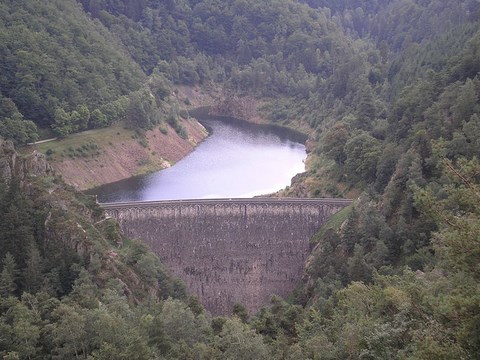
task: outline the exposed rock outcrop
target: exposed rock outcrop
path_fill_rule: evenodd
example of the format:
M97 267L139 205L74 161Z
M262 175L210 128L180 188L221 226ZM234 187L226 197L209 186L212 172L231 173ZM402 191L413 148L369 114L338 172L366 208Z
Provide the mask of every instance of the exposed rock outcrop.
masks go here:
M6 183L6 192L0 192L0 202L3 206L1 215L18 214L9 218L17 221L15 225L24 226L21 233L24 237L24 243L30 242L38 248L41 258L55 269L55 279L57 288L49 290L67 291L71 286L72 277L82 267L88 270L94 282L100 287L115 278L127 297L132 302L138 302L147 297L152 298L169 295L157 279L169 281L169 275L163 272L159 262L152 257L147 248L130 241L126 245L119 227L114 219L105 218L102 210L92 196L88 196L76 191L57 176L43 154L35 152L25 156L17 154L12 142L0 139L0 182ZM142 272L136 268L137 261L142 261L142 257L147 257L154 263L150 263L151 272ZM12 228L12 236L5 239L15 248L20 245ZM133 257L120 251L128 252L129 245L135 248ZM152 273L158 273L158 279Z
M255 123L263 123L266 121L260 117L257 110L257 101L251 97L240 97L233 93L226 92L216 101L214 105L210 107L210 115L233 117Z
M54 175L54 170L48 163L44 154L35 151L27 156L21 158L16 152L13 144L11 141L5 140L0 138L0 177L4 182L9 183L14 179L22 181L27 177L30 176L36 177Z

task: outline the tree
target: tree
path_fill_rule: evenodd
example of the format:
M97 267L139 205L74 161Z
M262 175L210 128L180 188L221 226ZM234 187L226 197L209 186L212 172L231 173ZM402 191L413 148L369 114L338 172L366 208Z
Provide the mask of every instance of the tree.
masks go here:
M469 147L469 154L468 152L469 157L474 156L480 157L480 118L478 114L473 114L468 122L464 122L462 129Z
M357 106L357 124L359 129L367 130L371 129L376 115L376 110L374 100L373 92L371 86L367 84L361 90L362 94L359 102Z
M161 74L160 75L154 74L153 74L149 77L148 82L148 84L153 94L155 94L157 99L164 100L166 99L170 96L171 92L170 84L168 80Z
M37 128L33 122L24 120L20 118L13 119L11 118L0 119L0 136L6 139L11 140L17 145L24 145L28 142L32 142L36 141L38 137Z
M106 104L102 106L100 110L106 117L109 125L122 120L126 117L128 110L130 106L130 99L126 96L122 96L114 101Z
M437 281L441 287L447 284L449 288L438 302L434 302L434 309L438 308L445 309L435 315L440 319L448 319L448 330L453 336L453 346L446 349L435 339L439 336L432 334L432 338L427 339L428 346L419 346L419 352L425 354L424 359L429 354L442 353L447 354L463 352L477 355L480 351L480 339L478 331L480 327L480 318L477 313L480 306L480 296L478 296L478 283L480 279L480 189L478 182L478 175L480 171L480 163L476 157L471 160L461 158L454 162L444 157L439 161L446 180L441 193L431 185L423 188L414 185L416 204L423 212L434 219L439 229L433 238L433 247L440 260L438 266L446 272L445 276ZM460 310L457 304L462 304Z
M16 281L18 277L19 272L16 265L14 257L8 252L2 260L3 268L0 274L0 296L5 297L9 296L13 296L17 288Z
M187 302L188 306L195 316L197 316L201 314L205 311L203 307L200 302L196 296L189 296L187 300L189 300Z
M441 253L448 266L457 271L461 271L469 274L475 278L480 280L480 269L478 265L480 261L480 224L479 220L480 214L480 186L478 182L478 175L480 171L480 164L477 158L470 160L462 158L455 163L447 159L441 159L443 171L450 180L443 189L449 196L443 200L437 200L435 192L431 188L421 189L417 186L412 186L415 190L415 200L424 212L435 220L440 230L435 237L434 245L436 250Z
M91 115L89 110L87 106L85 105L81 105L77 106L76 111L78 115L77 117L76 124L79 130L84 130L88 128L88 126L90 119Z
M147 129L152 127L160 122L160 109L158 109L155 99L149 88L140 90L131 95L130 100L130 106L128 112L128 119L132 126L136 128Z
M6 254L8 251L12 254L19 268L26 267L25 256L34 240L33 233L32 208L32 204L30 200L23 192L17 179L12 179L11 183L7 192L3 198L0 207L0 253Z
M35 312L29 309L26 305L19 301L12 309L12 326L14 342L14 350L19 354L20 358L26 359L24 358L30 359L36 355L39 350L38 344L40 337L40 328L37 324L40 320Z
M91 276L85 268L81 268L77 279L75 279L72 291L68 296L77 303L85 308L92 309L97 308L99 304L97 297L98 288L93 282Z
M39 290L42 285L43 280L42 265L42 260L36 244L32 243L30 246L26 255L26 267L22 274L24 286L24 290L34 294Z
M341 122L337 122L328 130L324 138L322 148L324 153L342 165L346 159L346 155L344 149L346 144L350 137L348 129L345 123Z
M250 329L238 319L233 318L227 320L223 326L222 330L215 340L216 347L222 351L222 357L228 359L248 360L259 359L269 359L269 352L267 347L263 342L261 336L255 333L255 331Z
M52 351L53 353L62 358L68 358L74 355L76 359L85 358L88 354L87 349L88 345L87 340L86 317L74 306L70 306L66 304L61 304L52 314L56 320L52 332L53 340L55 347Z
M104 127L108 125L107 118L99 109L95 109L91 114L90 121L90 126L93 128L99 128Z
M31 121L25 120L22 114L18 110L15 103L11 99L0 96L0 136L6 139L13 140L16 145L24 145L28 142L34 142L38 137L38 133L36 125Z
M169 298L163 303L162 314L162 323L165 333L169 337L171 342L176 343L183 341L190 345L192 345L197 342L205 341L209 331L210 327L204 314L197 315L196 317L187 305L180 301Z
M467 79L464 85L461 87L455 103L452 109L452 114L455 125L456 123L458 128L462 122L469 120L471 116L475 113L480 110L478 102L479 98L476 90L474 81L471 79Z
M247 323L248 321L249 316L248 311L244 305L240 303L235 303L232 310L233 315L237 316L242 322Z
M52 128L58 136L62 137L66 137L68 135L72 132L73 132L73 126L70 115L63 109L58 107L55 111L54 118L54 123L52 124Z
M364 256L364 252L360 244L355 244L353 257L348 259L348 273L350 281L362 281L367 283L371 281L371 268L366 264Z
M390 143L385 146L379 158L378 163L376 168L375 183L375 189L380 192L384 190L391 178L395 170L395 167L400 156L400 152L396 145Z
M381 154L381 149L380 142L365 132L360 132L359 134L349 139L345 145L345 155L346 153L345 169L351 180L363 180L374 183L377 166L377 164Z
M87 339L90 346L95 349L89 358L106 360L114 358L125 360L131 359L140 360L152 359L152 353L147 343L147 339L137 325L136 316L130 310L128 305L125 300L115 296L112 304L112 293L110 293L109 299L105 298L109 303L104 307L89 312L87 319L91 321L91 325L88 329ZM122 309L118 311L120 306Z

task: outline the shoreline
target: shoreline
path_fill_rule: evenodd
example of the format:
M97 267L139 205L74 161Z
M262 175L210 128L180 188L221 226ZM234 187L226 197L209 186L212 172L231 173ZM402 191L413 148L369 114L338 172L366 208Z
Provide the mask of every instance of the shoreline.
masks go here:
M208 136L208 132L202 124L202 116L214 117L256 124L262 126L280 128L297 138L299 142L305 144L307 151L307 161L311 148L311 141L306 133L284 125L270 123L254 109L254 116L243 118L215 114L215 105L220 101L214 88L207 92L200 88L177 87L175 97L182 109L193 115L187 119L182 119L181 123L187 130L188 138L184 139L179 136L172 127L165 123L155 129L146 131L144 137L139 137L135 131L123 129L119 124L108 128L91 130L71 135L67 138L34 143L26 147L28 152L36 150L46 154L49 161L57 174L61 175L65 182L79 190L86 191L102 186L130 178L155 172L165 169L173 165L195 150L196 146ZM81 151L87 146L94 146L97 150L92 153ZM48 154L54 152L53 156Z
M195 119L182 120L182 124L187 129L188 139L183 139L177 134L174 129L165 124L152 130L145 131L145 137L139 137L135 131L124 129L118 126L75 134L65 139L28 146L25 152L39 151L46 154L49 162L57 174L61 175L64 181L78 190L84 191L139 175L151 173L170 167L193 151L199 143L209 135L206 129Z

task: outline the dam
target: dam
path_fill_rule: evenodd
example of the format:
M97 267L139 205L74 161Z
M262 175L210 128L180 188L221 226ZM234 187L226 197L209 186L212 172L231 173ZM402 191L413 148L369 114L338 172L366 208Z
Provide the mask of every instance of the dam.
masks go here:
M213 315L225 315L231 313L233 305L238 302L246 306L250 313L254 313L267 303L272 295L288 296L301 281L305 261L311 250L310 239L332 215L350 204L351 200L343 199L253 198L235 199L213 199L104 203L99 205L105 210L106 215L117 219L124 233L129 237L141 239L150 246L172 273L184 281L190 293L197 296L206 309Z

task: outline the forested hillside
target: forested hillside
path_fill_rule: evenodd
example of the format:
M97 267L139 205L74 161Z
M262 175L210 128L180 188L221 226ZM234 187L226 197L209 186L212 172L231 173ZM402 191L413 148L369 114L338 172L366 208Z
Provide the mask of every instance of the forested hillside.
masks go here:
M139 66L133 62L122 48L119 41L98 23L89 19L79 6L71 2L53 1L44 2L32 1L15 1L1 4L1 74L0 81L2 104L2 135L13 133L16 140L23 142L21 120L32 121L39 127L62 126L60 117L66 111L76 111L74 125L81 129L87 128L89 120L95 121L99 107L139 88L142 82L143 76ZM27 133L28 139L33 137Z
M0 135L21 144L38 139L40 132L64 137L73 132L106 126L122 121L136 128L148 129L166 119L166 109L162 101L170 92L167 80L159 76L146 76L140 65L136 63L121 39L83 11L82 6L73 1L51 1L43 2L26 0L0 3L1 33L0 91L1 111Z
M60 136L121 121L134 128L152 128L166 120L177 127L178 108L171 104L170 93L178 85L223 89L225 96L261 98L261 113L272 122L305 130L315 145L307 161L308 170L281 194L299 196L353 196L358 199L312 239L315 247L305 269L305 279L288 303L275 297L271 305L250 318L239 304L234 310L236 317L210 319L193 299L187 300L179 285L168 279L155 258L141 245L118 237L114 223L104 222L86 197L69 194L49 173L16 187L10 180L1 193L1 276L0 333L0 354L9 358L57 358L282 359L479 359L480 349L480 161L480 3L476 0L443 1L439 0L315 0L307 1L119 0L45 1L25 0L0 3L0 101L0 135L21 144L36 138L39 128L49 128ZM65 238L84 238L77 245L58 246ZM170 295L181 300L163 300ZM118 241L129 245L119 249Z

